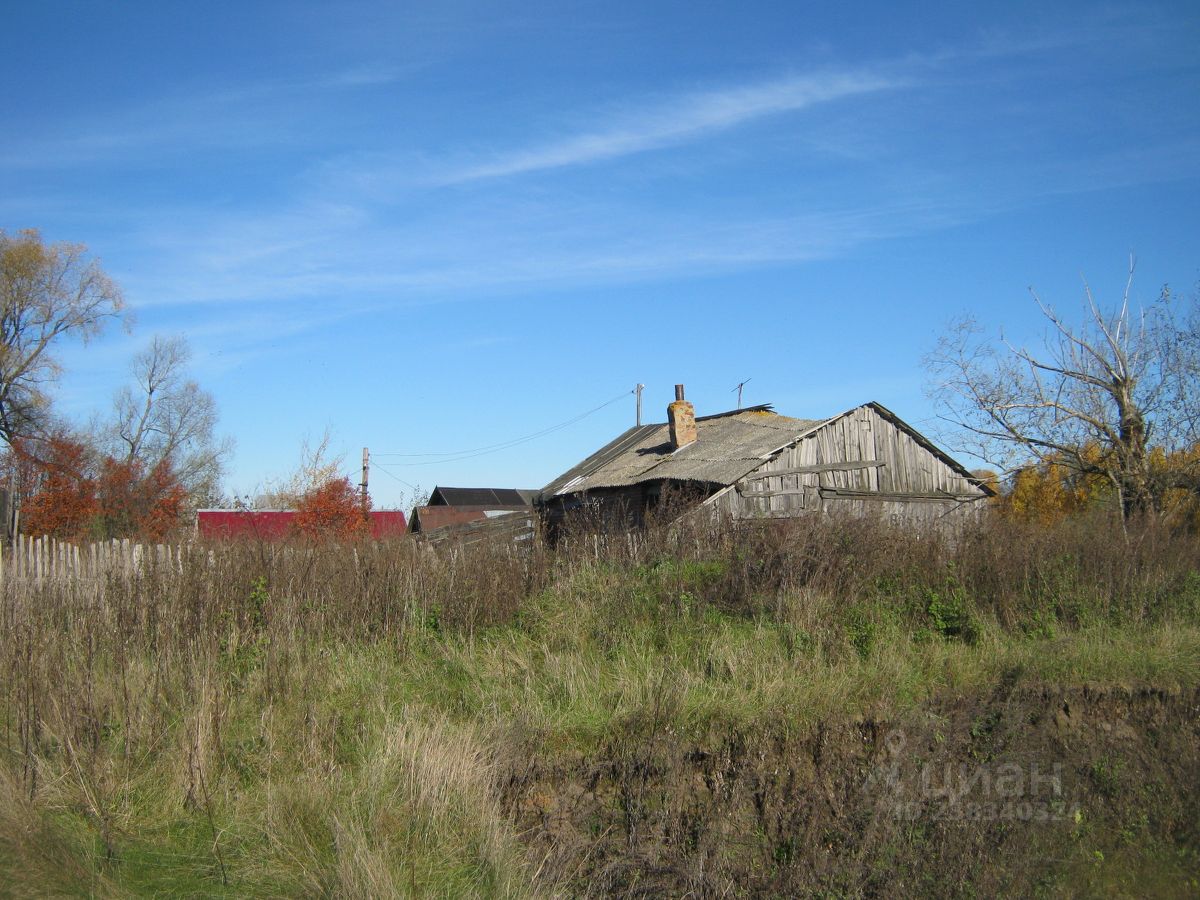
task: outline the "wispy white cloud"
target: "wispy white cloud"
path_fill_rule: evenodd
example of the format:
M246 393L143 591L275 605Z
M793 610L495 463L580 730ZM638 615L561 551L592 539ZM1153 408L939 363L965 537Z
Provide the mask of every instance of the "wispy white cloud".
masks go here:
M588 130L501 155L442 174L436 180L445 185L590 164L688 142L761 119L859 95L902 88L909 83L906 79L869 72L847 71L784 77L762 82L678 96L640 108L622 110L611 114L612 122L604 129Z
M1182 180L1200 178L1200 137L1178 137L1170 136L1156 141L1096 153L1082 159L1060 160L1041 167L1047 194L1076 194Z
M931 200L917 199L865 206L852 204L802 212L767 211L698 219L669 211L557 198L553 206L516 205L503 211L476 205L458 208L448 217L384 223L347 217L339 221L304 213L263 219L195 218L158 236L152 257L122 280L134 304L157 315L218 305L262 308L286 303L297 318L309 319L308 303L335 303L340 314L483 296L540 286L559 287L652 280L830 258L864 242L943 226L963 215ZM244 333L267 333L253 327Z
M86 112L57 122L53 131L8 142L0 153L0 168L19 170L64 168L118 162L153 154L157 157L172 149L192 153L198 149L260 147L295 143L306 130L303 126L307 109L315 96L371 88L399 80L413 68L384 64L367 64L299 78L277 78L223 86L183 87L138 105L106 110L102 118Z

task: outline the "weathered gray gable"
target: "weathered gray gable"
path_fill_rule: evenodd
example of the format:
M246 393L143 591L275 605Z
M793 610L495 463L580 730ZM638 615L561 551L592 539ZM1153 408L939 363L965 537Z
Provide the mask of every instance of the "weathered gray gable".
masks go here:
M788 517L810 511L874 512L904 520L936 520L944 517L970 514L989 494L967 470L880 404L869 403L827 420L706 501L708 506L735 517Z

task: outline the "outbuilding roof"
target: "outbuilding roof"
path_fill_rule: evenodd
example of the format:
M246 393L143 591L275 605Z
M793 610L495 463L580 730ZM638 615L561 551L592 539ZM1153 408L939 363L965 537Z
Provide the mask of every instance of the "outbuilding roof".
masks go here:
M535 491L506 488L470 488L437 486L431 494L427 505L432 506L475 507L496 509L505 507L518 508L531 506Z
M664 423L633 427L546 486L541 493L545 501L554 496L601 488L619 487L663 479L729 485L759 466L775 452L822 424L826 420L797 419L776 414L769 405L764 405L696 419L697 441L672 452L668 425Z
M465 524L487 518L487 512L481 507L425 506L414 508L408 529L413 532L427 532L445 527Z

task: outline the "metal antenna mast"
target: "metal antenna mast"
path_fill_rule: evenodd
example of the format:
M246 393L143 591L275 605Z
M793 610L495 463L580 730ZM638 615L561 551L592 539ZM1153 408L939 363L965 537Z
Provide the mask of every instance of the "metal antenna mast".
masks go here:
M738 384L735 388L731 389L731 392L736 391L738 396L737 399L737 408L741 410L742 404L743 387L752 379L748 378Z

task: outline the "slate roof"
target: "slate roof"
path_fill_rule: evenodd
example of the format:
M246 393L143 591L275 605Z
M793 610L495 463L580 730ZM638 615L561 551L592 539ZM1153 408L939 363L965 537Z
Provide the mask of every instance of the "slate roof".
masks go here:
M791 418L774 413L770 406L765 405L696 419L698 440L674 452L670 449L669 426L664 423L634 427L547 485L542 492L543 501L558 495L603 488L622 487L653 480L666 479L730 485L757 467L775 452L827 421Z

